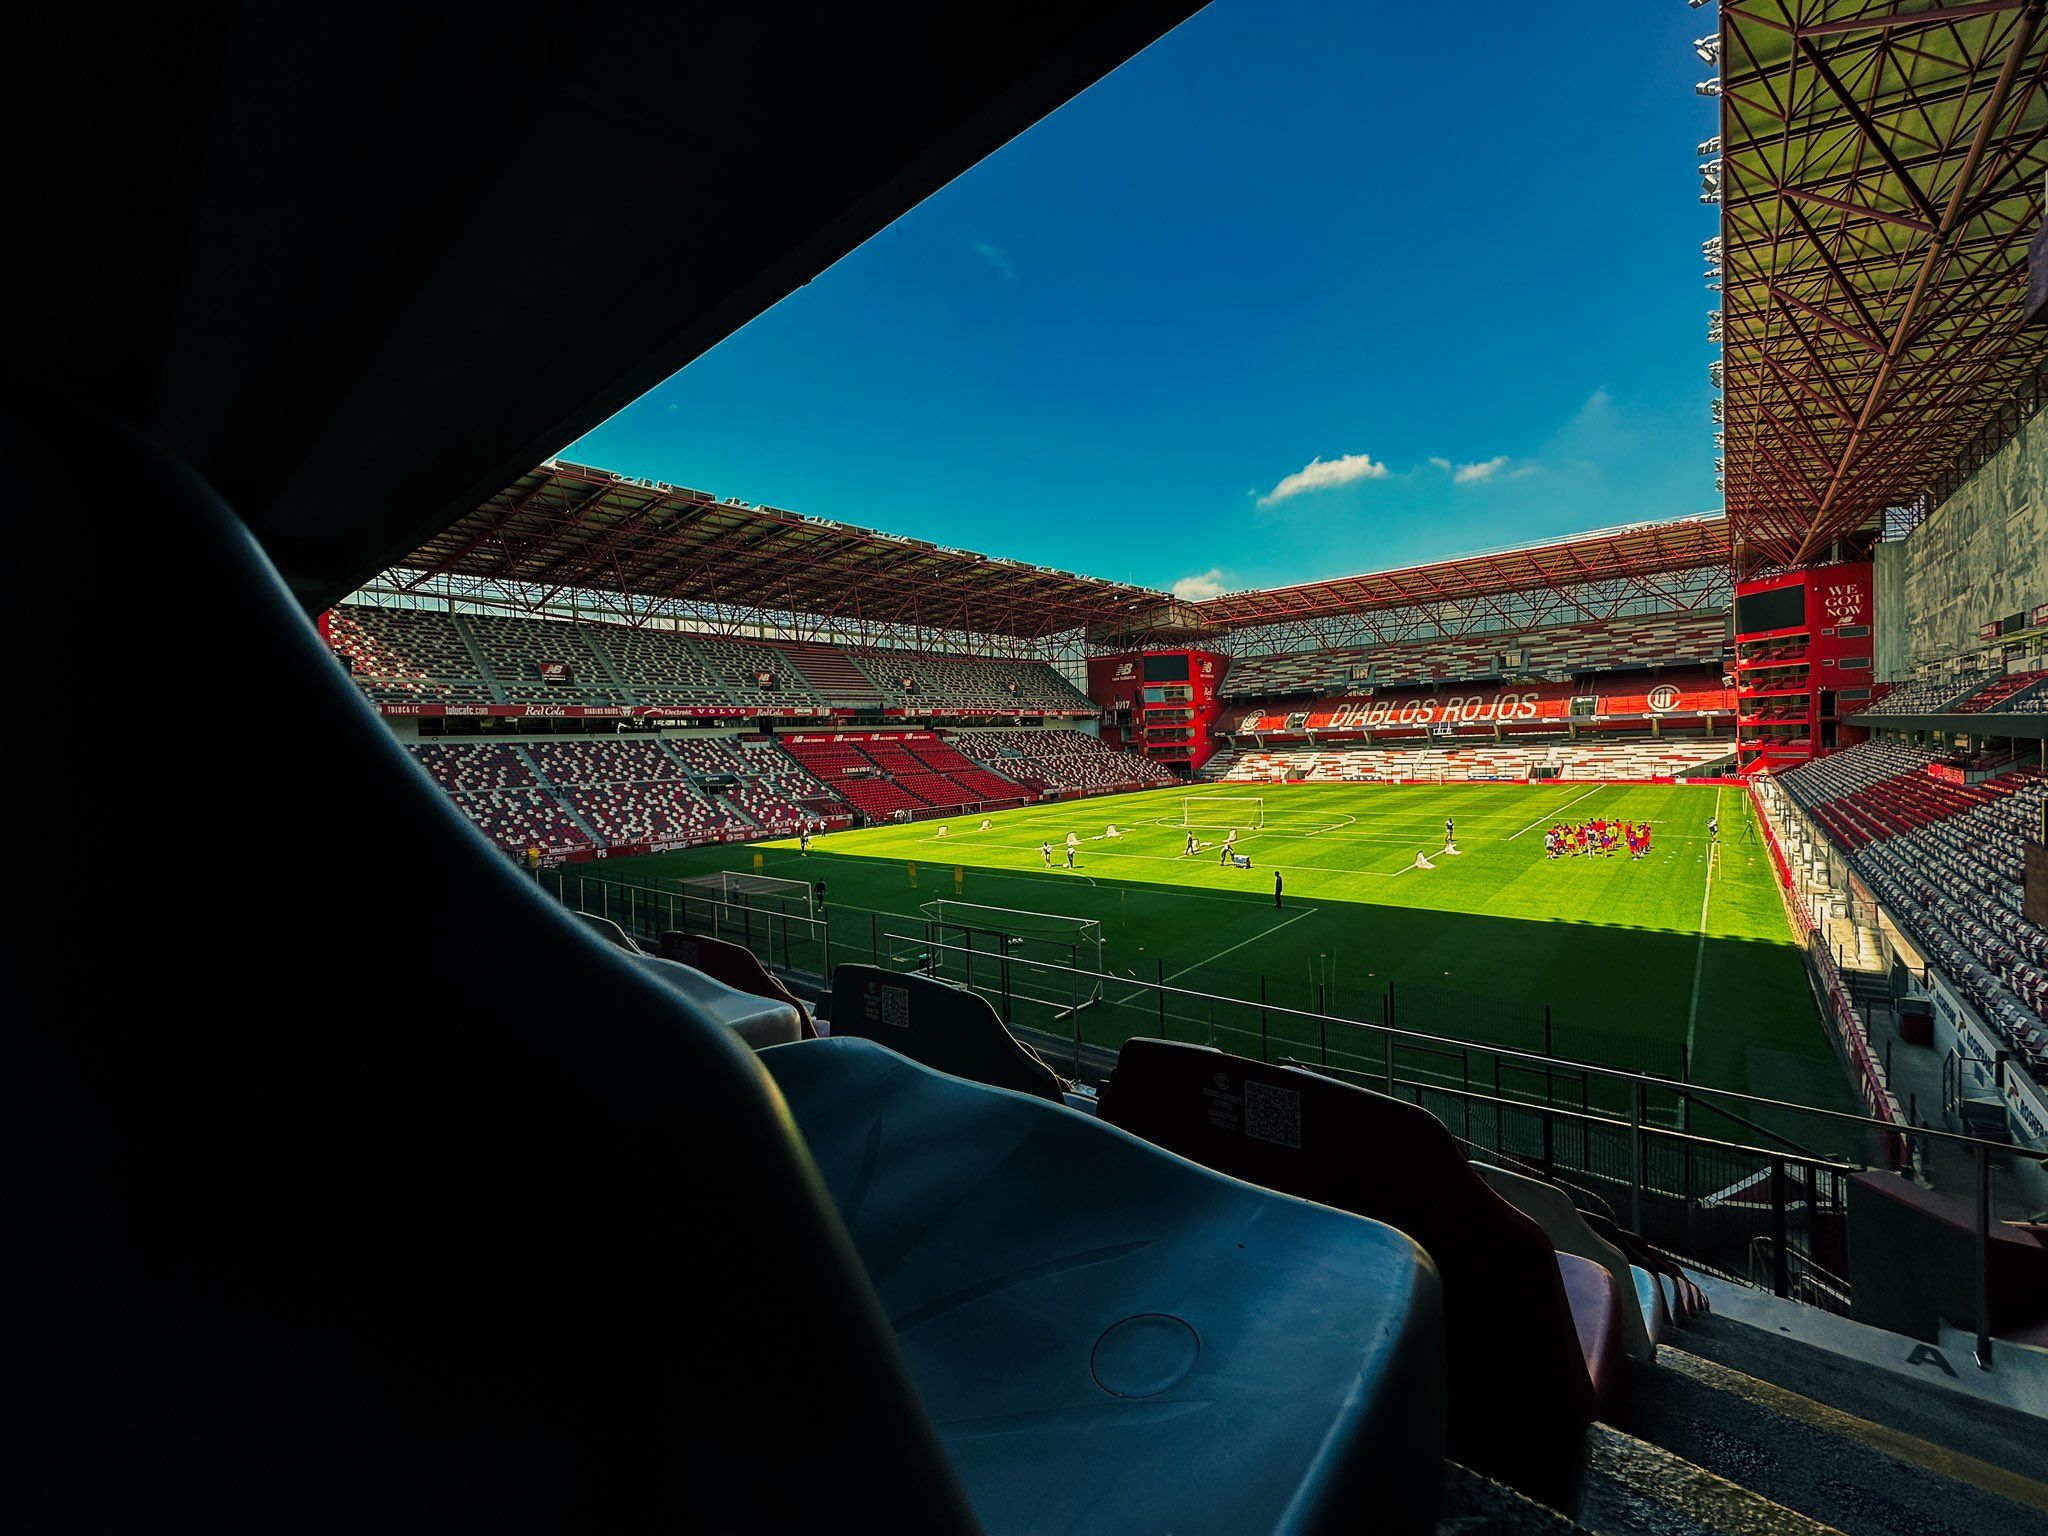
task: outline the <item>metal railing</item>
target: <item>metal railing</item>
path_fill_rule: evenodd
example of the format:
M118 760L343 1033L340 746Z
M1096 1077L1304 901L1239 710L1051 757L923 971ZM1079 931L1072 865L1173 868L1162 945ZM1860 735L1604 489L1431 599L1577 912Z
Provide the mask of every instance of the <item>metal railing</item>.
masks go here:
M665 930L705 934L744 944L774 970L827 983L837 963L862 962L894 970L947 976L990 1000L1004 1021L1069 1051L1075 1077L1130 1037L1174 1039L1331 1075L1425 1107L1474 1151L1538 1171L1576 1196L1625 1215L1624 1224L1649 1244L1736 1279L1765 1275L1772 1292L1846 1311L1848 1178L1874 1164L1889 1173L1889 1146L1901 1128L1889 1120L1697 1083L1685 1078L1452 1032L1439 1017L1426 1030L1404 1023L1407 989L1372 996L1378 1019L1347 1016L1328 1008L1327 985L1310 981L1306 1006L1285 1002L1264 974L1242 996L1173 984L1160 966L1152 979L943 942L920 917L859 907L831 908L821 915L554 869L542 872L541 885L573 909L604 916L650 944ZM1992 1158L2048 1156L1930 1127L1914 1127L1909 1136L1966 1150L1975 1162L1978 1358L1990 1361L1988 1269ZM1520 1005L1466 996L1485 1030L1524 1016ZM1455 1012L1460 994L1444 994L1436 1005Z

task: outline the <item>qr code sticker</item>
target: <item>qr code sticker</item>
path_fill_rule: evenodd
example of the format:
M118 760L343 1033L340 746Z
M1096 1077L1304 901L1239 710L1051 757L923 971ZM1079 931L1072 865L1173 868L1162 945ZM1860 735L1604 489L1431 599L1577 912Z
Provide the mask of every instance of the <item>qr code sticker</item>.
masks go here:
M884 1025L907 1029L910 1025L910 1001L908 989L884 986L882 990L882 1006L881 1021Z
M1244 1086L1245 1132L1248 1136L1296 1150L1301 1148L1301 1097L1298 1091L1248 1080Z

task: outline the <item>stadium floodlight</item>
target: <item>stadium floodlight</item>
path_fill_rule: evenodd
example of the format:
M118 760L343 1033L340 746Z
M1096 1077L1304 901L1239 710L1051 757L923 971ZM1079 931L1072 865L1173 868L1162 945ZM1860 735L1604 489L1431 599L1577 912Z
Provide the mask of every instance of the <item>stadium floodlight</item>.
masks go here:
M1718 157L1721 150L1721 141L1718 134L1696 145L1696 157Z
M1712 77L1697 83L1695 89L1697 94L1704 97L1718 97L1722 91L1720 77Z
M1708 312L1708 334L1707 338L1710 344L1720 344L1723 339L1723 313L1718 309Z
M1716 360L1710 363L1708 373L1711 387L1716 390L1721 390L1723 386L1723 370L1721 360Z
M1718 33L1694 39L1692 45L1695 54L1701 61L1712 65L1718 62L1720 47L1720 37Z

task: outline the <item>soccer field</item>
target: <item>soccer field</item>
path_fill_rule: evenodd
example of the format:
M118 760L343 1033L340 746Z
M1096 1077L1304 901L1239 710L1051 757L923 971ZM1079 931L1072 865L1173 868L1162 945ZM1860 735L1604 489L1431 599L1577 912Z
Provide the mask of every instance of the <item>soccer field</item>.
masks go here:
M996 814L985 832L979 815L867 828L816 838L806 859L791 840L695 849L551 872L549 878L663 883L722 869L827 883L833 959L914 965L926 931L921 908L939 898L1100 921L1103 966L1117 978L1077 1020L1089 1042L1112 1045L1134 1033L1160 1033L1159 1000L1137 980L1275 1004L1379 1022L1390 1003L1398 1026L1492 1043L1540 1049L1547 1009L1559 1052L1827 1108L1857 1110L1817 1015L1748 797L1734 788L1563 783L1544 785L1197 786L1035 806ZM1647 820L1655 829L1652 855L1545 859L1543 832L1553 821ZM1255 1008L1170 997L1164 1032L1218 1044L1259 1054ZM1009 981L1014 1022L1071 1035L1068 980L1015 965ZM1250 871L1218 863L1223 827L1235 825ZM1268 1022L1276 1053L1304 1042L1301 1021ZM1184 805L1194 805L1202 852L1185 855ZM1455 818L1458 855L1442 853L1446 817ZM995 992L997 967L984 958L975 982ZM1075 870L1063 865L1067 833L1080 838ZM1284 906L1274 906L1274 873L1284 877Z

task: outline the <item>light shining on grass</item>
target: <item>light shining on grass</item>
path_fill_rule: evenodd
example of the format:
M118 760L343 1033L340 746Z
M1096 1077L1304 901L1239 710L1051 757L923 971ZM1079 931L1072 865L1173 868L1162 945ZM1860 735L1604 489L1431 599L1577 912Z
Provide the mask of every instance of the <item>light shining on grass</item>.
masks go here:
M791 840L610 861L610 876L665 879L737 868L828 881L835 961L867 959L870 929L912 931L920 905L938 897L1099 919L1108 970L1127 981L1082 1015L1085 1035L1103 1044L1156 1029L1156 1003L1138 983L1164 975L1183 987L1256 1000L1262 979L1271 1002L1378 1020L1392 982L1399 1024L1521 1044L1498 1020L1538 1018L1547 1003L1560 1027L1635 1042L1674 1062L1691 1024L1695 1081L1837 1108L1855 1108L1821 1028L1746 796L1722 796L1722 849L1708 890L1713 787L1540 785L1262 787L1266 826L1239 832L1250 871L1219 865L1216 832L1196 857L1185 856L1181 788L999 812L984 833L978 814L820 836L804 860ZM1542 832L1552 821L1596 818L1649 821L1656 831L1652 855L1546 860ZM1207 1008L1180 1001L1171 1009L1170 1033L1201 1038ZM1245 1010L1224 1008L1218 1026L1240 1032L1219 1042L1244 1049ZM1427 989L1439 996L1428 1018L1400 1006ZM1076 871L1063 867L1068 832L1081 838ZM1455 818L1458 855L1443 853L1445 817ZM1284 876L1284 907L1274 907L1274 872Z

